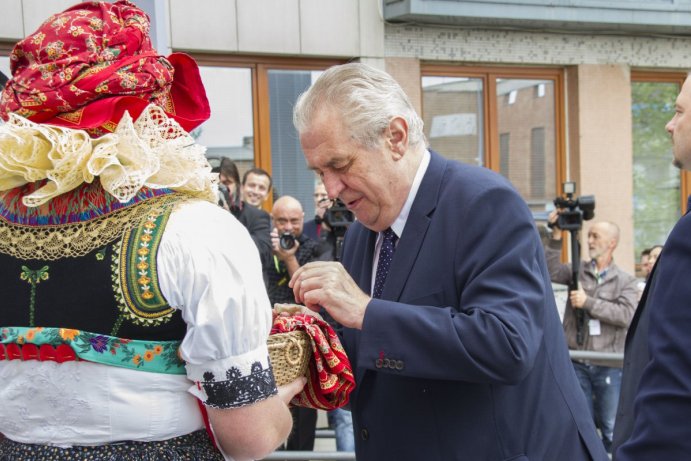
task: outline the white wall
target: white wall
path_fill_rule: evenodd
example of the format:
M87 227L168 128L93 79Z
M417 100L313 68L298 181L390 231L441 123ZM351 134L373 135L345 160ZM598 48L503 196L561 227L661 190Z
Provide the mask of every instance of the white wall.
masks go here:
M186 0L169 0L173 48L182 50L238 53L341 57L363 56L381 58L384 54L384 24L379 11L377 0L204 0L204 11L200 12L199 3Z

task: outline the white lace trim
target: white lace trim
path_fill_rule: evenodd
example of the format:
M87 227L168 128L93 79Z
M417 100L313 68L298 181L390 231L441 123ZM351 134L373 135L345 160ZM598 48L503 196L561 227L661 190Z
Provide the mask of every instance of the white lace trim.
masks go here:
M99 176L103 188L123 203L132 199L140 188L144 186L154 189L168 188L211 201L216 199L215 180L205 156L205 147L199 145L175 120L168 118L162 108L150 104L134 122L126 111L114 132L95 139L91 138L86 131L35 123L16 114L9 114L9 121L0 128L0 192L43 179L49 180L43 187L22 198L24 205L31 207L38 206L61 194L74 189L84 182L90 183Z

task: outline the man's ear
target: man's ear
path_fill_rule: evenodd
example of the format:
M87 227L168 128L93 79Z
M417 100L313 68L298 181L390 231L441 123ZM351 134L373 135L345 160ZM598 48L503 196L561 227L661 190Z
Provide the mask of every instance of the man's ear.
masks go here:
M386 135L386 143L388 148L392 152L396 159L401 159L408 149L408 126L407 121L398 115L397 117L392 118L389 124Z

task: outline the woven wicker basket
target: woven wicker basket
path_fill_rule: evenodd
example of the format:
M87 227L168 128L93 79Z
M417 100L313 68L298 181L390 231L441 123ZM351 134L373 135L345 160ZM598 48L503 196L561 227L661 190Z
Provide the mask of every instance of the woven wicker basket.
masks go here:
M312 353L309 335L303 331L292 331L294 332L271 334L268 339L268 345L270 360L277 385L287 384L301 376L306 376L308 371L308 366Z

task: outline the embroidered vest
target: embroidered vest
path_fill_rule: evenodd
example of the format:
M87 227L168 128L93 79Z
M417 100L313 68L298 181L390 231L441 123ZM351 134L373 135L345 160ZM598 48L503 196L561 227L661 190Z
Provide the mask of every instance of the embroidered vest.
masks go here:
M0 349L0 359L71 360L75 358L148 371L184 374L184 364L177 355L179 344L187 329L180 312L170 307L161 292L158 282L156 257L161 237L173 206L188 198L168 191L144 190L128 204L113 202L97 184L81 186L68 197L54 199L50 208L38 211L22 209L15 190L0 199ZM75 213L64 213L65 205L75 205Z

